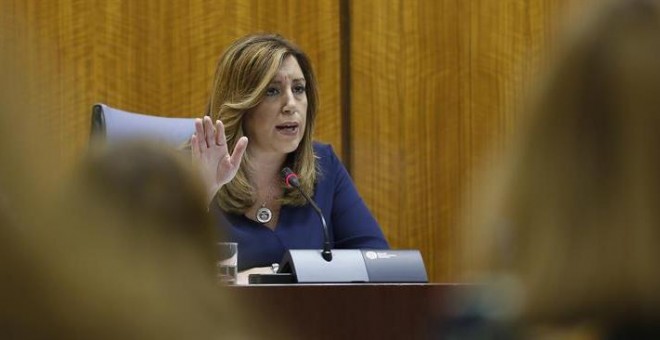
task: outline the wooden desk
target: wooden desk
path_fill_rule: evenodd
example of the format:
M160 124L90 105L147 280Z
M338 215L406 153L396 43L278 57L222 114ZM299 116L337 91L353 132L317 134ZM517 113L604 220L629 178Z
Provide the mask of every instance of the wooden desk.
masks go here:
M468 289L466 285L443 284L319 284L317 285L259 285L230 287L232 294L236 296L241 303L266 316L274 322L280 323L302 339L423 339L429 337L430 324L443 306L443 300L460 289Z

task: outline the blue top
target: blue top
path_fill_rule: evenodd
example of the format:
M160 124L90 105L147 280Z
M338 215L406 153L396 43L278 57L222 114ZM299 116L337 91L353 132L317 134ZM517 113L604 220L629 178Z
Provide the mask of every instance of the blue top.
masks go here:
M389 249L388 244L378 224L362 200L345 168L335 154L330 145L314 143L314 150L320 171L312 198L323 212L334 248L345 249ZM321 249L323 245L323 228L319 217L309 203L303 206L282 206L276 228L273 230L242 215L225 213L226 220L220 219L221 234L229 241L238 243L238 269L243 270L256 267L270 266L274 263L279 263L287 249Z

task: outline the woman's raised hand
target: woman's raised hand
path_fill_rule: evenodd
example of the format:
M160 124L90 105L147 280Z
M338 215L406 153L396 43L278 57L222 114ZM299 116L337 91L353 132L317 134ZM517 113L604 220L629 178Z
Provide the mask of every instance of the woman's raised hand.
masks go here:
M195 119L195 132L191 139L193 162L200 168L203 181L207 189L207 202L210 203L222 186L232 180L239 168L243 156L247 147L248 141L247 137L243 136L237 141L232 154L230 154L227 145L223 123L218 119L214 128L211 117L205 116L204 119Z

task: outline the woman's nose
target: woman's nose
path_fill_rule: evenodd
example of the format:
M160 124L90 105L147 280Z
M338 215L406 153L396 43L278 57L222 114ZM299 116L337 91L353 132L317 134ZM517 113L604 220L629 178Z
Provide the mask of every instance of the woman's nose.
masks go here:
M294 95L291 89L287 89L285 92L284 97L284 101L283 105L282 112L286 114L290 114L294 112L295 104L295 100Z

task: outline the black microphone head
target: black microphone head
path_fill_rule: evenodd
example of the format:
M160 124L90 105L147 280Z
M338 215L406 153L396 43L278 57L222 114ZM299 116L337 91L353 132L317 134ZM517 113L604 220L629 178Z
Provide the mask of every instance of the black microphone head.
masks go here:
M287 186L292 186L298 188L300 185L299 179L297 175L288 167L284 167L281 171L281 174Z

